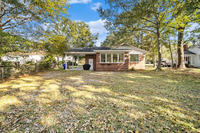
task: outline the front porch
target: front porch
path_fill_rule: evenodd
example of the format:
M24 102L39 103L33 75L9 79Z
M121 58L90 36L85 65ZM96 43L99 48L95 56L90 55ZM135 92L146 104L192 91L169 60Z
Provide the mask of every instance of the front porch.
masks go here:
M185 54L184 57L185 64L191 65L195 65L195 60L194 56L196 55L189 55Z
M85 53L78 52L80 53L71 53L67 55L73 56L73 58L71 66L68 67L70 68L66 70L84 70L83 67L84 64L89 64L91 65L90 70L94 70L95 72L96 68L95 70L96 66L95 68L96 64L96 55L92 53L88 53L84 52Z

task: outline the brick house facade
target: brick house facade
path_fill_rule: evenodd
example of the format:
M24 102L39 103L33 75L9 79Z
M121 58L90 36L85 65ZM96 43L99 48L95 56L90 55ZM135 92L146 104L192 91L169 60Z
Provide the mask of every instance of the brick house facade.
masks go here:
M69 54L84 55L85 57L85 64L89 64L93 66L93 70L96 71L124 71L129 70L133 68L136 70L140 70L145 69L145 57L146 51L127 44L124 44L124 43L114 48L105 47L101 47L83 48L75 48L70 51ZM91 62L88 61L90 60Z

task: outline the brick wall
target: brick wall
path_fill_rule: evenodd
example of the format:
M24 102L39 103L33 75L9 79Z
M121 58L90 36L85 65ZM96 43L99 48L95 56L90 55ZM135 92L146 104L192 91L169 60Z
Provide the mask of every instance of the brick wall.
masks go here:
M89 64L89 59L93 59L93 70L96 71L96 55L94 54L89 54L87 55L86 53L85 58L85 64Z
M145 55L144 54L140 54L139 57L139 62L129 62L129 70L132 69L133 66L135 70L140 70L145 69Z
M128 70L129 68L129 53L125 53L125 63L100 63L100 53L97 53L96 56L96 71L113 71Z

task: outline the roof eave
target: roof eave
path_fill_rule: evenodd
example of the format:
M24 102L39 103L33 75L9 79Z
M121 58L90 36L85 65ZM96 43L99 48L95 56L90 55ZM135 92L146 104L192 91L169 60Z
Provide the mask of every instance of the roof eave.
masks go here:
M64 52L67 54L95 54L97 52Z
M123 43L117 46L112 48L113 49L115 49L123 45L124 45L124 44L129 46L142 52L146 54L148 51L138 48L126 43Z
M132 50L93 50L96 52L105 52L103 51L108 52L112 52L113 51L114 52L115 51L128 52Z

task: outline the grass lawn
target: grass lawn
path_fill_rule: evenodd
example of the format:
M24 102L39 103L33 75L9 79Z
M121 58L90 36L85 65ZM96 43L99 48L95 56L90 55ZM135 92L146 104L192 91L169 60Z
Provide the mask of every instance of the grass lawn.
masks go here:
M63 71L65 70L50 71L38 74L34 76L26 76L0 84L0 132L73 132L71 131L80 132L138 132L167 132L200 132L200 74L188 71L173 71L165 68L164 71L158 72L152 71L152 68L148 68L144 71L114 72L73 71Z

